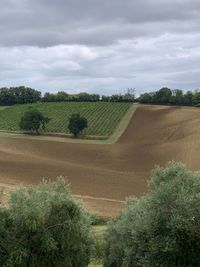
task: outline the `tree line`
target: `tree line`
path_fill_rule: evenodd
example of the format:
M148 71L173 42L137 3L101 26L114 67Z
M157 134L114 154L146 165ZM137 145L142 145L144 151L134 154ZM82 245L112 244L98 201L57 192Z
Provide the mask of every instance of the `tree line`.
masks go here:
M135 95L134 90L130 89L129 88L125 94L114 94L110 96L108 96L97 94L91 94L84 92L82 92L78 94L69 94L63 91L61 91L57 93L45 93L43 97L41 99L42 102L61 102L65 101L84 102L96 102L100 101L107 102L134 102L135 100Z
M43 97L41 92L29 87L20 86L18 87L12 87L8 88L6 87L0 88L0 105L5 106L13 105L18 104L24 104L42 102L72 102L70 101L79 102L95 102L99 101L108 102L134 102L135 100L135 95L133 90L129 89L128 89L127 93L123 94L117 94L109 96L102 96L98 94L91 94L84 92L76 94L69 94L63 91L60 91L56 93L45 93Z
M34 89L22 86L18 87L14 87L6 88L7 87L0 88L0 105L4 105L7 106L11 105L20 104L35 103L41 100L41 92Z
M141 94L137 99L135 96L135 91L129 88L125 94L114 94L110 96L103 95L97 94L91 94L83 92L76 94L68 94L67 92L61 91L54 93L46 93L42 96L41 92L29 87L19 86L21 87L15 87L5 88L7 87L0 88L0 105L8 106L10 105L43 102L96 102L100 101L105 102L137 102L145 104L152 104L175 105L196 106L200 106L200 91L198 90L185 92L179 89L172 89L164 87L157 91L153 92L145 93Z
M182 90L178 89L173 89L175 90L165 87L157 91L142 94L138 99L139 104L140 103L149 104L157 104L176 105L195 106L199 106L200 104L200 91L197 91L199 90L183 92Z

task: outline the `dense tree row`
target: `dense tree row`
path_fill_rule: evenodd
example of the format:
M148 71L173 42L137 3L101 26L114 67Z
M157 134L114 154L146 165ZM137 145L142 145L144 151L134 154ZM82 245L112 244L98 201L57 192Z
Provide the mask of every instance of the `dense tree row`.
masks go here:
M138 100L140 103L149 104L164 104L177 105L196 106L200 105L200 92L196 90L197 91L187 91L185 94L182 90L178 89L173 90L168 88L161 88L161 89L155 92L145 93L140 96Z
M135 100L135 96L134 91L133 91L129 89L124 95L120 94L117 94L109 96L104 96L106 95L101 96L98 94L91 94L83 92L78 94L68 94L65 92L61 91L57 93L45 93L43 99L42 97L42 102L61 102L66 101L85 102L95 102L99 101L108 102L134 102Z
M128 90L127 94L121 95L123 94L118 94L110 96L101 96L98 94L91 94L84 92L82 92L78 94L69 94L63 91L60 91L56 93L45 93L43 97L41 92L34 89L22 86L18 87L12 87L8 88L6 87L0 88L0 105L9 106L7 105L22 104L41 102L72 102L70 101L79 102L95 102L99 101L110 102L134 102L135 98L134 92L132 90Z
M0 105L6 105L23 104L41 102L72 102L70 101L79 102L96 102L100 101L107 102L132 102L136 101L135 96L134 90L128 89L127 93L123 94L116 94L109 96L102 95L96 94L91 94L84 92L77 94L69 94L63 91L60 91L56 93L45 93L43 97L41 92L31 88L20 86L21 87L0 88ZM158 104L177 105L196 106L200 105L200 91L197 90L184 92L179 89L172 89L165 87L157 91L141 94L138 100L139 103L150 104Z
M64 101L72 102L70 101L79 102L95 102L100 101L100 95L96 94L83 93L75 94L68 94L65 92L61 91L57 93L45 93L43 99L42 97L42 102L66 102Z
M135 94L133 89L128 89L127 93L123 94L125 95L120 94L116 94L109 96L105 96L103 95L101 99L102 101L107 102L134 102L135 100Z
M18 104L35 103L41 100L41 92L34 90L34 89L21 86L22 87L1 88L0 91L0 105L11 105Z

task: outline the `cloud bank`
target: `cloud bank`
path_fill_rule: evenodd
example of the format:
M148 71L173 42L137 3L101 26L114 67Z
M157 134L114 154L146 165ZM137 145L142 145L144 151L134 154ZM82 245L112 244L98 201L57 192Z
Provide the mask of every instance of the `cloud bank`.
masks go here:
M44 91L66 90L70 92L75 92L83 90L90 92L98 92L110 94L116 92L123 92L128 88L136 88L138 92L148 91L163 86L170 86L174 88L193 89L199 88L200 60L200 32L199 28L200 22L200 0L128 0L124 1L118 0L99 1L95 0L1 0L0 5L0 86L23 85L31 86Z

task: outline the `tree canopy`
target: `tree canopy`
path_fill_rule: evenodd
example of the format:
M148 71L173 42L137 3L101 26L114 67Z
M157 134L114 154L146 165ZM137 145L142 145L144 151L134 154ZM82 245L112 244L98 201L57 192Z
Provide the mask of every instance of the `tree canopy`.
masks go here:
M48 182L44 181L37 186L33 188L20 187L12 192L10 195L9 205L6 207L0 206L0 266L3 267L76 267L84 267L88 266L91 248L90 225L89 219L84 212L81 204L72 198L68 185L65 182L64 178L60 178L55 182Z
M29 131L33 131L37 133L41 127L44 131L46 125L50 120L51 119L45 116L39 111L36 109L32 109L32 108L28 110L27 110L21 118L20 123L20 127L22 130Z
M139 199L135 198L129 198L123 211L116 221L110 224L106 237L107 243L105 259L105 267L120 267L124 266L129 267L153 267L157 266L162 267L194 267L199 266L200 258L200 211L199 207L200 201L200 173L189 171L183 164L171 162L164 167L156 167L151 174L151 179L149 184L150 194Z
M86 118L83 117L79 114L72 114L72 116L71 116L69 121L68 128L70 132L71 133L76 137L86 128L88 127L88 123Z
M34 89L22 86L18 87L2 88L0 90L0 105L9 105L20 104L35 103L41 100L41 92L38 91Z
M173 90L169 88L165 87L166 88L161 88L160 90L153 92L141 94L138 100L140 103L149 104L157 104L174 105L178 105L195 106L200 105L200 92L197 90L193 91L188 91L184 93L183 91L179 89L175 89Z

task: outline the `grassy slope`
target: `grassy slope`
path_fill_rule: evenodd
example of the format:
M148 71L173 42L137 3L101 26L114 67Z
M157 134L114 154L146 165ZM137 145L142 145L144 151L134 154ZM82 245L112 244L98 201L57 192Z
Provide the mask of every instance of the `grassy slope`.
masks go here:
M5 106L0 106L0 111L1 111L5 109L9 107Z
M0 110L0 130L15 131L19 131L19 123L20 119L23 114L28 108L32 107L36 108L41 111L47 116L51 118L51 120L46 129L47 132L68 133L67 127L69 118L73 113L79 113L88 119L88 123L89 127L85 132L86 135L103 136L110 136L114 131L116 127L129 109L132 104L126 103L103 103L99 102L95 103L78 103L71 102L67 103L46 103L40 104L18 105L1 109Z

